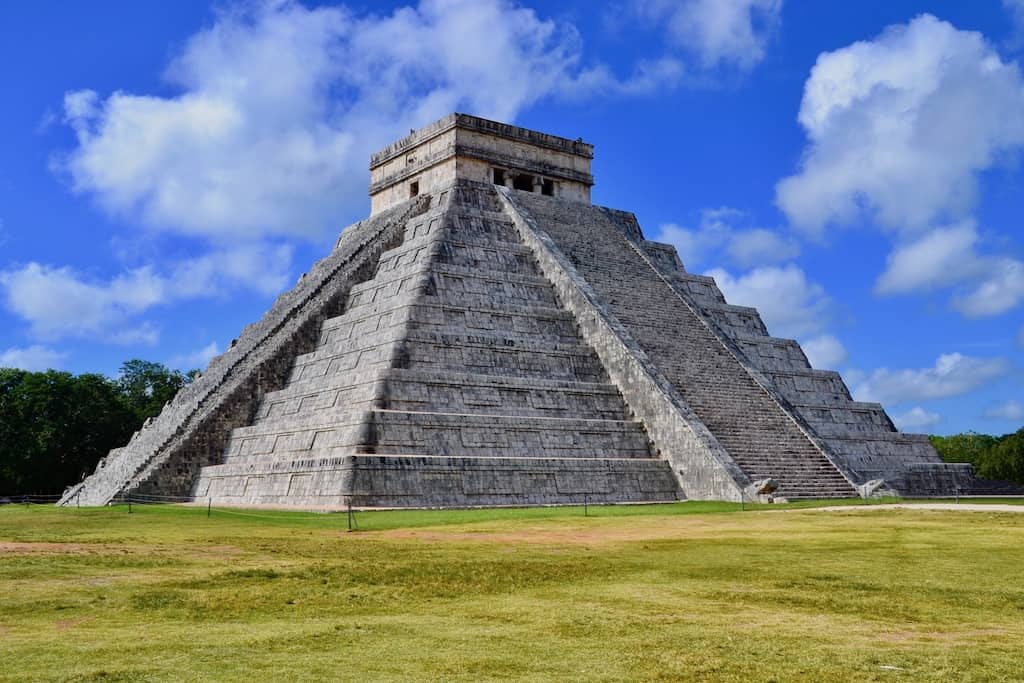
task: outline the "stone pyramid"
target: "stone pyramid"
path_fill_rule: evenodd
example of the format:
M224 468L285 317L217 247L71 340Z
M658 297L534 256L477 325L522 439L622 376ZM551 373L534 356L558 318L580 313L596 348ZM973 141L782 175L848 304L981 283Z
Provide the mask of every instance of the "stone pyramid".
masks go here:
M838 373L811 368L796 341L770 337L756 310L728 304L711 278L687 273L672 247L645 240L634 215L590 204L592 145L455 113L389 146L371 158L371 216L343 231L334 249L186 388L122 448L113 450L86 480L67 491L62 502L101 505L126 494L181 497L217 504L319 507L362 506L448 506L667 501L681 499L739 500L777 486L776 495L791 498L853 497L879 487L913 495L948 494L972 480L970 466L942 464L925 436L899 433L879 404L854 402Z

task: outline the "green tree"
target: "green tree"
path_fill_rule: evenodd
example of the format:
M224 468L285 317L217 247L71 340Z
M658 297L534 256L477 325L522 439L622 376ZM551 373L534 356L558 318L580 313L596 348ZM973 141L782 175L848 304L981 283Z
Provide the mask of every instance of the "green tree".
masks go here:
M54 494L79 481L113 448L123 445L148 417L155 416L180 388L191 382L194 375L169 369L161 364L135 359L125 362L116 381L97 374L74 375L57 371L37 372L0 368L0 494Z
M159 414L165 403L171 400L181 388L192 382L194 373L185 374L177 370L170 369L162 364L133 358L123 364L117 382L121 392L140 423L149 417Z
M1001 437L984 459L978 469L979 475L986 478L1007 480L1019 483L1024 483L1024 427L1016 432Z
M96 462L112 448L125 442L138 426L139 421L114 382L98 374L72 375L63 371L29 372L20 370L0 369L0 493L59 493L95 467Z
M978 468L999 440L994 436L972 432L968 432L944 437L931 435L930 440L942 459L947 462L967 462Z

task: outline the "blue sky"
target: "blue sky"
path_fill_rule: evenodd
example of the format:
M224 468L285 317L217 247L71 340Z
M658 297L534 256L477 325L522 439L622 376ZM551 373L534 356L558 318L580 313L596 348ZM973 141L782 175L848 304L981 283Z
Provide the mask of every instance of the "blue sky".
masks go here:
M0 79L4 98L0 119L0 365L114 373L127 358L141 357L185 368L203 365L331 246L339 230L369 213L367 155L408 131L456 109L594 143L594 202L635 212L649 238L675 243L689 271L714 275L732 303L759 306L772 334L800 339L816 367L840 369L858 399L881 400L906 431L1004 433L1024 425L1024 198L1020 155L1024 146L1024 0L823 3L788 0L621 0L617 2L512 3L493 0L426 0L413 6L395 3L179 2L7 3L0 10Z

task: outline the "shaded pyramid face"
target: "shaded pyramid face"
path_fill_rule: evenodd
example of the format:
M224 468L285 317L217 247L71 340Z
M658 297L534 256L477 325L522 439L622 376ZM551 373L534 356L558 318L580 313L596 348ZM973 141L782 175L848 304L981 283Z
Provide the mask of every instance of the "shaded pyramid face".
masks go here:
M728 304L712 279L686 272L672 246L646 241L633 215L589 204L589 145L467 116L454 114L385 149L373 159L372 216L344 230L334 250L295 285L124 447L113 451L84 482L66 492L63 504L104 504L122 495L184 497L220 504L331 507L348 505L388 507L667 501L685 498L739 500L773 487L786 499L858 496L858 486L919 495L949 494L973 480L969 466L943 464L924 436L899 434L880 405L854 402L838 373L812 369L795 341L770 337L756 310Z

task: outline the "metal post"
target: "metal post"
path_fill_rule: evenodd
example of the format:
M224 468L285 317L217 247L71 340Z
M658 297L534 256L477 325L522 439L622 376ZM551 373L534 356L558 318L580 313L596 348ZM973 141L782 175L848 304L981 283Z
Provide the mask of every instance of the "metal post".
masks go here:
M132 503L130 494L127 494L128 508L128 514L132 514Z
M207 518L208 517L209 518L211 514L212 500L211 498L208 498Z
M353 532L353 513L352 509L351 500L348 500L347 512L348 532Z
M588 494L584 494L584 511L585 517L589 516L588 511L588 498L589 498Z

